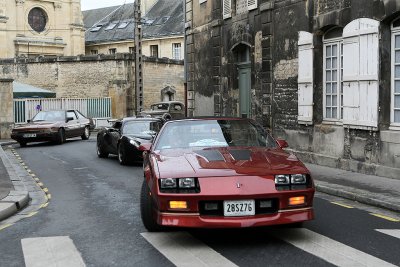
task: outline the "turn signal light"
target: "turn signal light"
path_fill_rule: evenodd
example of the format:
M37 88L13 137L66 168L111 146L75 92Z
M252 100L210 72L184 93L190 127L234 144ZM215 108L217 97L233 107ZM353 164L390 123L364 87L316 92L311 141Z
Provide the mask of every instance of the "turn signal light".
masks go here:
M299 196L301 197L293 197L289 198L289 205L293 206L298 205L304 205L305 203L305 197L303 196Z
M169 204L170 209L187 209L187 202L185 201L170 201Z

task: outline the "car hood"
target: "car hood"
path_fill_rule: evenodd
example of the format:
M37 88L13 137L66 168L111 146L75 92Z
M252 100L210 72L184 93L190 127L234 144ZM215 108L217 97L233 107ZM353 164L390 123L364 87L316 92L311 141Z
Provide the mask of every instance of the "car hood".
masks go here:
M144 110L146 111L142 111L141 114L144 115L162 115L169 112L167 111L169 110Z
M60 122L51 122L41 121L39 122L33 122L21 125L17 125L13 130L17 131L30 130L42 129L46 129L59 126L62 123Z
M185 150L175 150L167 149L159 151L155 151L153 155L156 160L160 178L189 177L219 177L244 175L249 176L265 176L279 174L310 173L304 165L294 154L288 153L281 149L251 148L245 148L221 148L203 149L191 151Z

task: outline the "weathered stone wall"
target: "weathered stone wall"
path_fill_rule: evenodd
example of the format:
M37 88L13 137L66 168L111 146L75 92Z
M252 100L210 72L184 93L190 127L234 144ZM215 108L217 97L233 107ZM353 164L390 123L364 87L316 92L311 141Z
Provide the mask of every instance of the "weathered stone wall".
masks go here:
M25 59L12 59L0 60L0 78L12 78L19 82L50 90L56 92L57 97L76 98L103 97L112 97L112 115L116 118L123 117L133 113L135 103L134 101L134 62L131 54L116 54L114 55L104 55L69 57L64 57ZM170 86L176 89L176 99L184 100L183 75L183 62L165 59L155 61L153 60L144 58L144 98L146 103L150 103L160 101L161 95L161 90L166 86Z
M11 79L0 79L0 139L5 139L10 138L10 134L11 128L13 124L13 101L12 84L13 80Z

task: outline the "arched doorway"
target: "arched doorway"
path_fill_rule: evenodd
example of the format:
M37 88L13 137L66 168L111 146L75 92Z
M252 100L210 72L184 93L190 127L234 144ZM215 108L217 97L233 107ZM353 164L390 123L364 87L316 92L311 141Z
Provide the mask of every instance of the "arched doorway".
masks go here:
M250 51L250 47L246 44L241 43L233 48L233 50L235 57L235 61L237 68L238 81L239 93L239 116L243 118L247 118L251 116L251 101L250 97L251 85L251 72Z

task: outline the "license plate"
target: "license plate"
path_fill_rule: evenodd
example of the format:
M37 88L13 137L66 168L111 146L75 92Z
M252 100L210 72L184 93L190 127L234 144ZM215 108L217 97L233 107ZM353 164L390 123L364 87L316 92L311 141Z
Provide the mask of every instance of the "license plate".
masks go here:
M253 200L237 200L233 201L224 201L224 216L232 216L230 217L237 216L248 216L255 215L255 201Z
M23 137L26 138L32 138L36 137L36 134L23 134Z

